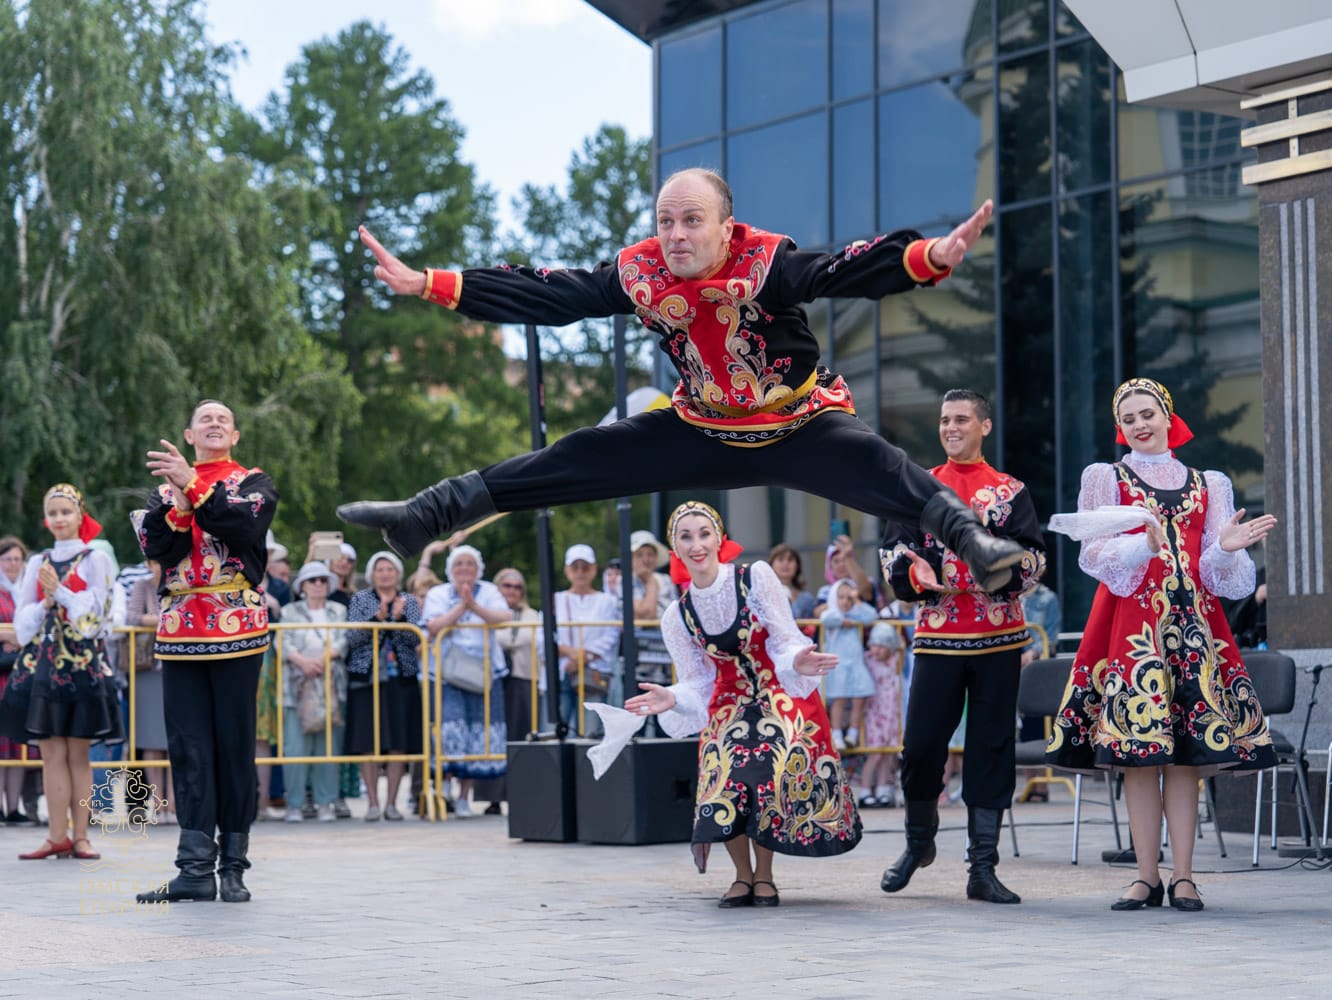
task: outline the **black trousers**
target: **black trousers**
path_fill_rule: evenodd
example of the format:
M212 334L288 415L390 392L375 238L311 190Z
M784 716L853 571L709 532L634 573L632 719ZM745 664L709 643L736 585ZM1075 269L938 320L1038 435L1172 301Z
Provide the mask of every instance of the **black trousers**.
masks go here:
M165 660L163 673L164 711L177 817L181 828L207 833L248 833L256 813L255 746L256 734L256 695L263 653L228 659Z
M1017 696L1020 672L1020 648L989 653L957 656L926 653L915 654L901 760L902 789L908 801L934 801L942 791L949 740L966 707L965 744L962 777L963 800L970 808L1009 809L1015 786L1015 740Z
M498 511L514 511L669 490L742 488L752 486L773 486L800 490L882 518L915 526L926 502L945 486L853 415L838 410L821 414L781 440L756 449L725 444L682 420L671 408L648 412L602 427L581 428L543 449L496 463L480 473Z

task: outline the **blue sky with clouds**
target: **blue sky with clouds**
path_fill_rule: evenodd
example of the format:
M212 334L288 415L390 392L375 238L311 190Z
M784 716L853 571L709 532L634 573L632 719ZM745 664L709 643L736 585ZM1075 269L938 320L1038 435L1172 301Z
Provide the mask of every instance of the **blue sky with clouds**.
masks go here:
M233 93L244 106L254 110L269 93L282 87L286 67L298 59L302 46L364 19L383 26L410 55L413 65L429 72L467 133L462 155L476 167L479 177L498 192L503 221L512 222L509 203L523 183L560 184L574 150L604 123L624 125L633 137L647 137L651 128L651 49L581 0L205 0L206 15L214 42L240 42L246 50L232 76Z

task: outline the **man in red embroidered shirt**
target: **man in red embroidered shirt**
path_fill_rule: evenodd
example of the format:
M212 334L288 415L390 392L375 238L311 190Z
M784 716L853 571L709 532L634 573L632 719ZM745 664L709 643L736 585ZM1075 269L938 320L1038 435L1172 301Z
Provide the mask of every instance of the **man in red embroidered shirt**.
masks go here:
M671 407L574 432L547 448L441 481L408 501L347 503L337 510L345 521L380 529L389 546L406 558L432 539L495 513L667 490L725 489L764 485L798 489L941 536L989 586L1000 586L1022 554L1020 547L989 535L959 498L855 417L850 391L841 377L818 365L819 346L801 307L822 297L880 297L939 282L976 242L992 214L989 202L946 237L930 240L905 229L828 254L799 251L789 238L735 222L728 183L713 171L694 168L668 177L657 199L657 233L590 271L517 268L416 271L388 252L362 227L360 236L378 260L373 274L396 293L416 295L480 321L560 325L588 318L633 313L654 333L680 376Z
M930 471L960 496L994 535L1010 539L1023 552L1018 570L1002 587L982 586L935 532L890 527L880 552L885 577L900 600L917 602L913 669L901 759L902 786L906 799L906 850L884 874L881 887L889 893L903 890L917 868L929 865L935 858L938 806L950 738L966 709L962 796L968 808L969 860L968 898L1000 903L1018 903L1021 899L997 880L998 840L1003 811L1011 804L1015 783L1015 722L1021 651L1028 639L1019 596L1036 585L1044 569L1044 543L1034 505L1023 483L989 465L982 456L982 440L992 432L989 402L978 392L956 388L944 394L938 433L948 461Z
M176 862L180 874L158 890L139 894L139 902L215 899L218 892L213 866L221 876L222 900L237 902L251 898L241 876L248 867L248 839L256 808L254 765L257 682L269 639L267 606L259 584L264 578L267 560L266 536L274 516L279 494L266 473L235 463L230 452L240 437L232 410L216 400L198 403L183 435L197 458L192 467L172 442L163 439L160 451L148 451L148 469L164 481L134 518L144 555L162 564L162 610L153 654L163 661L164 710L180 834Z

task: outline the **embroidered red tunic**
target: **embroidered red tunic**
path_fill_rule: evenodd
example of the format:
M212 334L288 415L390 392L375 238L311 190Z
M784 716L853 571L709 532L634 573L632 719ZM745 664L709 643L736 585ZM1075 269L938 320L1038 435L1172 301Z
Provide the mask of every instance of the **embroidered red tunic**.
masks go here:
M898 529L896 545L886 544L882 552L885 576L900 599L918 601L913 649L918 652L960 655L1018 648L1026 644L1028 637L1019 595L1035 586L1045 568L1044 545L1036 512L1023 482L980 461L964 463L951 460L929 471L966 500L993 535L1015 539L1027 550L1010 583L994 595L978 588L966 564L930 535L909 529ZM934 565L939 581L948 588L944 593L917 589L908 559L903 553L908 546L914 548Z
M562 325L590 317L633 313L654 333L681 377L671 402L679 417L729 444L753 448L776 441L824 411L855 412L851 394L842 378L818 366L819 346L801 305L825 297L879 297L939 281L950 272L931 266L927 251L931 242L908 230L852 244L833 254L799 251L789 237L736 223L725 260L716 273L700 279L680 279L669 270L657 236L624 249L591 271L520 268L475 269L459 272L428 270L425 298L470 317L486 321Z
M278 496L270 478L259 469L247 469L229 458L196 464L194 477L184 491L195 509L183 514L175 509L168 485L159 487L146 511L135 513L144 554L163 563L162 607L154 654L161 659L232 658L263 652L269 645L268 616L263 593L258 587L267 566L266 534L274 514Z

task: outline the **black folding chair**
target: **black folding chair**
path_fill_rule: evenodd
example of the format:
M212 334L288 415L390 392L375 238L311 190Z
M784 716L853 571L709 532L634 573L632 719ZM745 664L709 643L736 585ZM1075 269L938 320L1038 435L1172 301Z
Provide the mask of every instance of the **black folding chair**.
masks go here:
M1071 654L1048 659L1035 660L1022 669L1018 697L1018 710L1026 717L1053 717L1059 712L1074 658ZM1042 739L1019 742L1014 751L1018 768L1045 766L1044 756L1046 741ZM1074 776L1073 833L1071 864L1078 864L1081 817L1083 775L1079 773ZM1116 810L1114 781L1110 771L1106 769L1103 774L1107 790L1106 804L1110 810L1117 848L1123 848ZM1015 857L1019 855L1016 833L1016 823L1010 808L1010 829Z
M1295 790L1302 834L1306 844L1314 844L1316 826L1307 779L1307 768L1302 747L1296 748L1288 737L1271 725L1272 717L1289 714L1295 708L1297 667L1294 660L1286 654L1270 651L1245 651L1243 658L1260 704L1268 719L1271 738L1278 762L1271 770L1270 834L1272 850L1277 848L1277 831L1278 777L1282 767L1293 769ZM1264 771L1256 774L1256 784L1252 865L1258 866L1264 777Z

